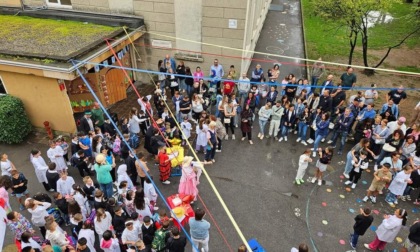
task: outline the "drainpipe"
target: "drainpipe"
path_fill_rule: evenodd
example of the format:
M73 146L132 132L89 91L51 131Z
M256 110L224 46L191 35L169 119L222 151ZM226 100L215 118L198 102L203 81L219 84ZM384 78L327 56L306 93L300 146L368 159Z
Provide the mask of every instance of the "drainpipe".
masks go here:
M304 49L304 58L307 59L307 49L306 38L305 31L304 27L305 27L304 23L304 19L303 6L302 1L300 1L300 6L301 12L300 10L301 15L302 29L302 34ZM308 66L307 67L308 62L306 61L305 60L305 65L307 77L307 78L310 82L310 74Z
M247 35L249 34L248 29L250 17L249 16L251 5L251 0L247 0L247 6L245 24L244 31L244 35L243 50L244 50L246 50L247 40L249 36ZM242 54L241 70L240 75L241 77L243 72L248 72L246 71L245 71L247 67L245 67L246 61L244 58L247 58L247 52L245 51L243 51ZM252 37L252 33L251 31L251 35Z

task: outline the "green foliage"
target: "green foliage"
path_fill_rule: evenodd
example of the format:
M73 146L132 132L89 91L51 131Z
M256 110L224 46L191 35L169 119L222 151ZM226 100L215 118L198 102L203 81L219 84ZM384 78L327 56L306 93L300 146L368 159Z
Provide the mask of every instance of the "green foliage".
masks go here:
M330 7L326 7L329 12L320 10L321 7L327 5L321 0L302 0L304 19L304 26L308 51L308 57L314 59L322 56L324 60L331 60L338 56L348 57L349 49L349 30L345 23L346 19L332 18L333 14ZM394 19L389 23L376 24L375 26L369 29L369 49L385 49L393 45L404 36L413 31L414 27L414 20L420 20L418 17L414 18L415 9L417 4L401 4L401 1L393 1L394 3L386 7L387 11ZM420 46L420 40L418 34L411 37L405 41L404 45L410 48L414 48ZM343 2L347 3L353 1L344 0L336 1L330 0L326 0L326 3L337 2L341 3ZM362 55L359 51L355 51L355 57L359 57ZM361 46L360 39L356 46ZM355 2L365 2L362 0L355 0ZM377 8L372 10L378 10Z
M9 144L22 142L27 135L31 132L32 127L27 115L24 109L23 104L21 100L15 97L8 95L0 96L0 142L4 142Z

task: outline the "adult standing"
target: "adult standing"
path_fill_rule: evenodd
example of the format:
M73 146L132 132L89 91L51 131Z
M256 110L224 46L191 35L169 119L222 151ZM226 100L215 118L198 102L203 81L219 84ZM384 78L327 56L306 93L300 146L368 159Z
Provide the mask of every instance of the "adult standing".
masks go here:
M328 75L326 80L322 83L322 88L320 88L320 94L323 94L325 90L329 90L331 92L334 87L333 78L334 76L330 74L331 75Z
M336 90L330 95L332 99L332 109L335 110L340 107L344 105L346 98L346 92L342 89L341 85L338 85Z
M235 89L235 84L233 80L231 75L228 75L227 78L228 79L223 82L223 93L221 94L230 96L234 93Z
M198 193L197 184L198 186L197 175L195 171L197 164L192 162L193 158L189 156L185 156L181 167L182 169L182 177L181 175L178 191L179 194L187 195L191 195L194 197L193 201L196 201Z
M140 123L141 123L147 120L147 118L141 118L143 119L138 118L138 112L137 108L133 107L132 107L129 113L129 119L128 126L130 134L135 134L139 136L140 134Z
M96 177L101 189L104 193L106 198L108 199L112 197L113 192L113 188L112 177L110 173L112 170L112 166L106 162L106 158L104 154L103 155L102 153L97 155L95 159L96 163L95 162L94 168L96 172Z
M321 116L321 120L318 122L316 124L315 138L313 152L313 157L316 157L316 153L318 149L319 143L320 143L322 139L326 137L328 133L329 122L329 114L327 113L323 113Z
M388 100L392 99L395 105L396 104L399 108L403 103L407 97L407 95L405 91L404 92L404 88L401 84L398 88L399 89L394 89L387 93L386 100Z
M216 123L215 132L216 130L217 145L216 152L221 152L222 144L222 140L226 135L226 130L220 118L218 118L214 115L210 115L210 120L215 122ZM202 115L202 117L204 112L205 114L205 111L203 111Z
M253 144L252 139L252 129L251 127L253 122L252 119L253 118L253 114L248 104L246 104L245 107L241 113L241 125L242 137L241 141L244 141L246 137L247 136L248 136L248 140L250 144ZM278 132L278 128L280 124L280 120L278 120L278 123L276 132ZM271 131L271 123L270 125L270 133Z
M246 73L242 73L242 75L239 79L237 87L238 87L239 97L239 104L242 104L243 101L247 96L250 89L250 81ZM420 104L420 102L418 103ZM418 106L420 107L420 105ZM420 109L419 110L420 112Z
M354 118L349 108L346 108L343 114L339 116L339 117L334 126L334 133L332 137L328 142L328 144L331 144L332 148L336 148L336 143L339 137L341 136L341 140L339 146L338 155L341 155L345 144L346 142L348 133L350 129L350 124L351 126L354 119Z
M181 60L180 59L179 64L176 69L176 74L179 75L183 75L181 76L177 76L178 81L180 88L180 90L181 92L186 91L186 87L185 80L186 69L184 63L185 62Z
M48 185L48 181L46 177L46 171L48 170L48 166L42 156L40 151L36 149L34 149L33 151L32 149L30 156L30 160L32 163L34 167L35 171L35 173L40 184L41 182L46 190L49 191L55 191Z
M383 104L381 109L379 113L380 114L384 117L383 115L387 112L389 112L389 114L391 114L396 118L398 117L399 113L399 109L397 105L396 105L392 99L390 99L386 102L388 103Z
M134 203L135 209L138 214L138 219L141 220L142 220L147 216L151 218L152 216L152 214L150 208L150 200L146 197L142 188L140 188L135 192Z
M200 82L198 81L204 77L204 75L200 67L198 66L197 65L196 70L193 75L194 77L193 82Z
M261 140L264 138L265 128L266 124L272 113L271 107L271 103L269 101L265 106L261 107L258 113L259 119L259 126L260 130L258 136ZM268 134L267 139L269 136Z
M209 252L208 242L209 244L209 230L211 226L209 222L203 219L205 215L205 211L201 208L197 208L195 211L195 217L189 219L190 233L193 244L192 248L193 252L197 247L201 252L200 248L205 252Z
M262 81L263 75L263 69L262 69L260 64L257 64L255 68L252 72L251 82L255 82L260 83ZM255 83L252 84L255 85Z
M272 84L276 84L279 76L280 74L279 66L278 64L274 64L273 69L269 70L268 79L269 79L269 83Z
M280 127L281 120L284 112L284 108L285 107L281 106L281 100L277 100L275 104L275 106L272 106L272 110L270 123L268 135L270 137L272 136L276 139L274 140L278 140L278 134Z
M418 102L414 109L414 114L411 120L410 125L412 125L419 122L420 120L420 102Z
M392 152L399 151L402 146L404 141L404 136L403 132L399 129L396 130L393 133L386 138L384 146L380 152L380 153L375 162L374 169L376 171L378 166L382 160L386 157L390 156Z
M91 118L96 126L102 129L101 130L103 133L104 131L104 114L98 102L94 102L93 104L93 108L91 111L92 115Z
M314 92L318 84L318 80L325 74L325 67L324 63L321 62L322 60L321 56L313 65L312 68L312 72L311 76L312 80L311 82L312 88L312 92Z
M11 177L11 173L9 173L13 170L17 170L16 169L13 163L8 159L8 155L6 153L2 153L4 154L1 154L0 164L1 170L1 174L2 176L6 175L10 177Z
M59 172L63 171L67 169L67 165L65 160L63 157L64 153L63 149L59 146L58 147L54 141L50 141L49 143L50 147L47 152L47 156L49 157L50 161L56 164L56 168L58 172Z
M163 64L163 60L159 60L158 64L158 68L160 73L158 76L159 83L159 87L161 91L162 96L166 95L165 94L165 87L170 85L168 83L167 85L166 77L167 69L165 64Z
M216 60L215 58L214 63L210 68L210 76L213 76L216 80L217 89L221 88L220 87L220 80L223 78L224 74L223 66L220 64L219 63L217 58Z
M192 119L191 112L192 104L189 97L186 94L180 102L179 105L180 110L180 114L181 118L179 118L178 123L181 123L183 118L186 117L190 120Z
M165 66L169 65L174 72L176 69L176 63L175 59L168 54L166 55L165 56L165 57L163 61L164 66Z
M194 78L193 80L192 75L190 67L187 66L185 69L185 76L186 74L185 83L186 92L191 98L193 86L194 82Z
M202 97L197 94L193 94L192 97L192 105L193 119L198 123L199 120L204 109L203 107L204 101Z
M354 87L357 81L357 77L356 74L353 73L354 69L353 68L349 66L346 71L346 72L342 74L340 78L341 82L341 84L344 90L348 90Z
M231 129L232 135L232 140L235 140L234 125L234 119L236 115L236 108L233 103L233 99L229 99L227 103L227 104L224 105L224 115L223 120L225 127L227 133L225 137L225 141L229 139L228 131L229 133L229 128Z
M376 99L378 99L378 92L376 90L376 84L372 83L374 84L371 84L371 89L367 89L364 94L365 99L365 103L366 105L370 104L374 104Z
M368 244L364 244L364 247L370 250L378 250L383 251L387 243L393 242L400 230L402 226L406 226L407 217L407 213L405 209L398 209L394 211L394 215L384 215L384 219L378 229L377 227L375 240Z
M80 120L80 129L87 135L90 131L94 131L95 126L94 122L91 117L92 117L92 113L90 110L86 110L84 113L84 115Z
M207 140L207 151L205 155L205 161L210 162L215 162L215 155L217 142L216 131L216 123L215 121L211 121L209 124L209 128L206 134Z
M325 90L320 98L319 103L319 105L318 105L324 113L331 113L333 112L332 101L331 96L330 98L329 90Z
M389 128L390 132L394 132L395 130L399 129L404 133L402 134L406 134L407 128L406 124L405 126L406 118L404 117L399 117L397 121L394 121L388 122L387 127Z

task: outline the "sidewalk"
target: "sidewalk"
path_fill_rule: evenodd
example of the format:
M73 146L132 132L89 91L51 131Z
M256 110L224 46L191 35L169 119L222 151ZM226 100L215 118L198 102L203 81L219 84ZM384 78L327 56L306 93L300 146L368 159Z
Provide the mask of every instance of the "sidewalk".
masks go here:
M302 33L302 26L300 4L298 0L273 0L268 13L258 41L256 46L255 51L275 54L303 58L305 58L304 47L304 43ZM305 64L305 62L295 60L272 56L258 54L254 54L254 60L251 64L249 71L250 74L257 64L261 65L265 74L268 68L269 70L275 63L280 62L280 75L278 81L279 83L287 74L291 73L295 75L297 80L301 78L307 78L306 73L306 67L302 66L298 66L298 64Z

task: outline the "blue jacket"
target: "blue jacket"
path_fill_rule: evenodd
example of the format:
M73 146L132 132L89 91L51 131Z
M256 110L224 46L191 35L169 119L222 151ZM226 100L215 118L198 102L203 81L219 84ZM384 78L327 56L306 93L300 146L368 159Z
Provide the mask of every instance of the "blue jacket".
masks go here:
M328 133L329 125L330 121L329 120L325 121L320 120L317 124L316 123L317 128L316 132L323 137L326 137Z
M394 104L393 104L391 108L391 113L397 118L399 113L398 106ZM385 103L382 107L381 112L380 110L380 114L384 113L384 111L385 113L387 109L388 111L388 103Z
M366 107L365 109L364 107L364 109L360 111L358 116L362 116L362 118L358 121L362 121L369 118L374 119L376 115L376 111L373 109L372 108L369 112Z
M335 128L337 131L344 132L348 132L349 128L352 124L354 120L354 117L352 113L350 112L349 116L345 117L344 113L340 115L337 119L335 123Z
M267 97L266 100L267 98L267 102L271 102L272 106L274 106L278 95L278 91L276 89L274 92L270 91L268 93L266 97ZM273 93L273 98L271 98L271 97Z

